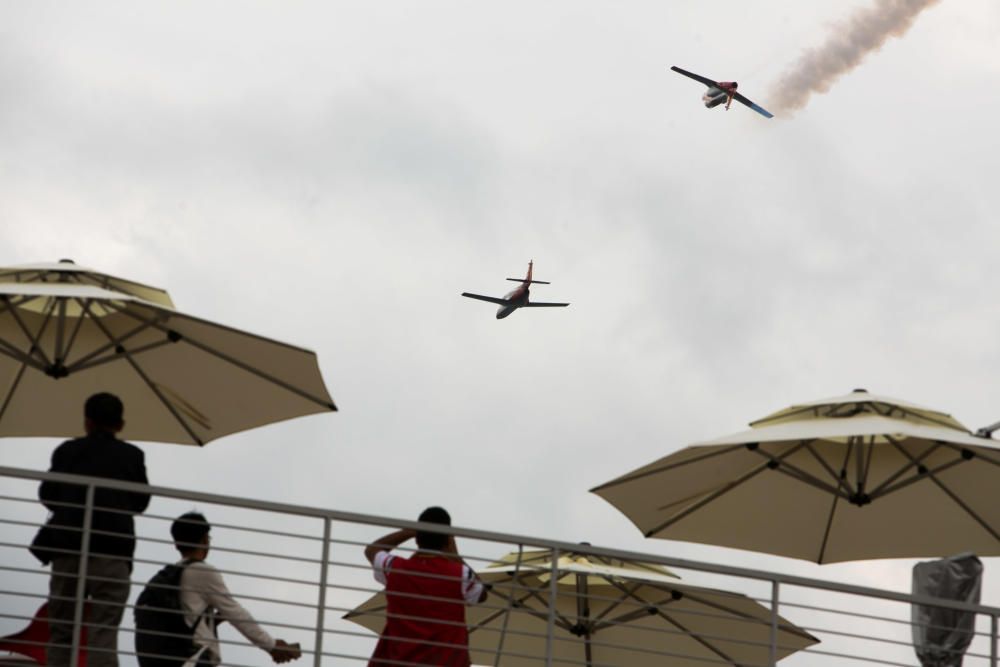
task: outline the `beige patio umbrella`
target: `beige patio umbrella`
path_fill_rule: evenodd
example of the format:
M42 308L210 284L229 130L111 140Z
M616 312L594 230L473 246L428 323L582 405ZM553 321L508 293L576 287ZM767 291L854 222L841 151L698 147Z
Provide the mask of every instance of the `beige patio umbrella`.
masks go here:
M667 664L676 667L703 667L714 664L766 666L770 661L771 611L744 595L681 583L677 577L660 566L572 553L560 556L556 564L557 579L552 652L553 664L591 666L628 665L632 667ZM474 664L535 667L545 664L553 563L550 550L510 553L477 574L493 587L486 603L466 608L471 658ZM777 660L819 642L816 638L779 616L775 655ZM385 623L386 599L381 592L344 616L378 634Z
M995 496L1000 484L1000 452L993 441L975 435L946 413L857 390L849 395L792 406L750 424L750 430L692 445L592 489L625 514L646 536L719 545L805 559L820 563L891 557L934 557L971 550L980 555L1000 555L1000 505Z
M203 445L212 439L269 423L313 413L337 410L324 385L314 352L177 312L164 291L107 276L103 287L94 284L93 271L65 280L67 270L53 269L56 280L0 281L0 436L76 436L82 431L82 406L88 395L105 390L123 397L126 425L123 435L129 439ZM156 300L152 301L108 288L121 287Z

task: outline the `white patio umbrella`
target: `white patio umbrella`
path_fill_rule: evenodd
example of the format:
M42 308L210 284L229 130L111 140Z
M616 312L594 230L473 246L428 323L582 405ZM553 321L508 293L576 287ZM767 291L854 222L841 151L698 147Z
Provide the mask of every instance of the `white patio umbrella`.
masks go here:
M184 314L172 309L164 291L111 277L104 284L128 289L156 298L156 302L93 284L78 272L74 279L57 279L67 273L56 268L54 281L0 282L0 436L74 436L80 434L83 402L94 392L111 391L125 402L126 438L199 445L225 435L301 415L337 410L324 385L314 352Z
M670 665L674 667L703 667L714 664L765 666L770 663L771 611L744 595L681 583L677 577L660 566L572 553L560 555L556 565L557 578L552 655L554 665L613 666ZM470 652L473 664L536 667L545 664L553 563L550 550L509 554L477 574L493 588L485 604L467 607ZM816 638L779 616L775 656L777 660L819 642ZM385 623L386 599L380 592L344 617L378 633Z
M970 550L980 555L1000 555L1000 507L995 494L1000 485L1000 452L993 441L975 435L946 413L858 390L845 396L795 405L752 423L750 430L692 445L592 489L625 514L646 536L733 547L825 563L873 558L942 556Z
M63 259L54 263L39 263L0 268L0 283L63 283L94 286L129 295L169 308L175 308L172 300L165 290L127 279L114 276L76 265L71 259Z

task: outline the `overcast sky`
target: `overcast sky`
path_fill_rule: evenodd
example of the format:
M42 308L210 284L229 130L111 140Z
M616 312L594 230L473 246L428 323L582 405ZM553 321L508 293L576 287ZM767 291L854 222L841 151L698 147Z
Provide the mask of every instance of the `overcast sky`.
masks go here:
M0 266L73 258L78 264L167 288L180 310L314 349L339 411L226 437L201 449L146 443L150 480L157 484L404 517L434 503L447 506L459 524L907 589L910 561L823 566L675 542L645 541L624 517L586 489L697 440L723 435L788 404L865 389L946 410L972 429L1000 419L1000 317L997 212L1000 6L993 0L944 0L793 118L767 120L743 108L705 110L699 85L669 71L672 64L718 79L739 80L740 90L763 106L780 74L861 2L445 2L199 2L0 3ZM462 290L501 295L534 258L537 299L573 302L568 309L522 311L497 322L492 305L460 298ZM3 464L44 470L56 440L0 440ZM1000 604L1000 584L987 587L984 602Z

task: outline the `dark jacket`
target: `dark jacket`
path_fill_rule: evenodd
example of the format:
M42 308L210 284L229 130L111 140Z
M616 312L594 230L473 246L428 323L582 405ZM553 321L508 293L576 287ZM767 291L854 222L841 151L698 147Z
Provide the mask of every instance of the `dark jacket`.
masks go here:
M53 453L50 472L84 475L145 484L148 484L143 452L133 445L119 440L109 433L94 433L84 437L62 443ZM62 555L71 557L78 554L80 549L86 494L86 486L44 480L39 489L39 498L52 513L46 525L41 528L31 547L32 553L44 563ZM89 553L94 555L132 558L135 546L135 537L133 515L145 511L151 498L148 493L129 492L97 487L95 491L95 510L93 514ZM64 530L59 527L70 527L78 530ZM58 550L69 550L77 553L65 553Z

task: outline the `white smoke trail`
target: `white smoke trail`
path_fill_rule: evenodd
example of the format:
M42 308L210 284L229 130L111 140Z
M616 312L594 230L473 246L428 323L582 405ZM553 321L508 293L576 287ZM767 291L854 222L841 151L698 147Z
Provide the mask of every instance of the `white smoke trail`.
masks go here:
M806 50L797 62L785 73L772 90L770 102L777 112L788 114L805 106L813 93L826 93L837 79L857 67L869 53L879 50L889 38L902 36L911 26L921 11L937 3L940 0L876 0L872 6L860 9L843 23L838 25L823 45L818 48Z

